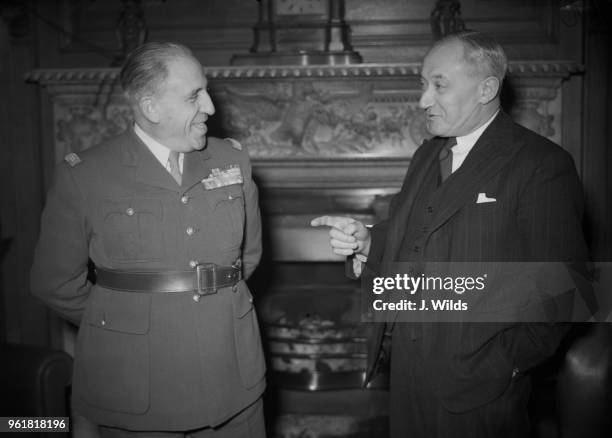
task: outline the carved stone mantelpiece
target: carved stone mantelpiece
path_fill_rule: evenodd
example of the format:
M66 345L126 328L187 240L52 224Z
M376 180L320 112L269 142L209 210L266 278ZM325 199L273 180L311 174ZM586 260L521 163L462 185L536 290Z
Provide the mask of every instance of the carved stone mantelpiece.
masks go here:
M406 64L365 64L350 66L256 66L212 67L206 68L212 96L217 108L216 118L224 136L234 137L247 146L254 162L256 174L264 186L289 188L304 187L398 187L412 154L427 135L422 112L418 109L420 63ZM78 152L122 131L131 123L130 112L122 98L115 69L32 70L25 78L46 88L52 99L56 163L68 152ZM511 113L516 120L561 144L561 82L581 70L575 63L560 62L514 62L510 64L509 75L513 98Z

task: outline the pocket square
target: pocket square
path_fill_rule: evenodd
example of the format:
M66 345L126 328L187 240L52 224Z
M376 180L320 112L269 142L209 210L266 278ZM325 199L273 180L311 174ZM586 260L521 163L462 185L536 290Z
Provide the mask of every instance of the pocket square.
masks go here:
M476 202L478 204L483 203L487 203L496 202L496 198L491 198L487 197L485 193L479 193Z

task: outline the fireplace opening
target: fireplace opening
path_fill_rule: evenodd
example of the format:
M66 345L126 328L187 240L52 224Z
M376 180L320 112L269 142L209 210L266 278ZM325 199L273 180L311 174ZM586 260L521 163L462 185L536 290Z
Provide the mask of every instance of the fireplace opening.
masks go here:
M366 341L374 326L360 322L361 294L358 282L344 278L343 263L333 262L275 263L275 280L256 301L268 363L267 415L272 437L383 437L387 435L387 388L388 376L382 376L366 389L363 388L367 359Z

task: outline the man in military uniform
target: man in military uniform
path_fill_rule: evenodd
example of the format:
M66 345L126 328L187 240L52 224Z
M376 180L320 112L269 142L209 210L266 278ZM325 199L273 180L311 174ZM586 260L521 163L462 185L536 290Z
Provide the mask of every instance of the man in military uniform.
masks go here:
M265 437L261 397L265 384L265 366L252 296L244 281L255 269L261 256L261 227L256 186L252 180L249 156L236 141L206 137L206 120L214 111L201 65L186 47L170 43L148 43L130 53L120 74L121 83L134 114L135 125L120 136L78 155L70 154L58 168L42 217L41 232L31 276L32 292L62 316L80 326L76 346L72 397L74 411L98 425L102 437L147 436L174 437ZM88 280L88 258L95 264L97 276L95 285Z

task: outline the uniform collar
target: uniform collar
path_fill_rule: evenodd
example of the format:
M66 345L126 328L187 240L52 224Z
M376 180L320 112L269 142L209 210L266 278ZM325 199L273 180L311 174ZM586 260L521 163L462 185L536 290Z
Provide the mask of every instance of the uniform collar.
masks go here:
M170 149L164 145L160 143L148 134L136 123L134 123L134 132L147 147L165 169L167 166L168 158L170 153ZM179 166L182 172L183 169L184 153L179 153Z

